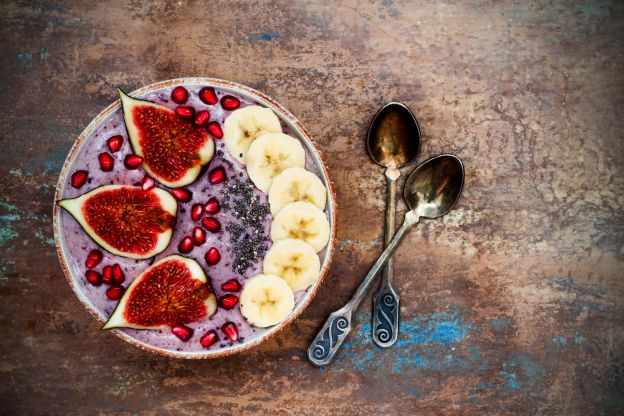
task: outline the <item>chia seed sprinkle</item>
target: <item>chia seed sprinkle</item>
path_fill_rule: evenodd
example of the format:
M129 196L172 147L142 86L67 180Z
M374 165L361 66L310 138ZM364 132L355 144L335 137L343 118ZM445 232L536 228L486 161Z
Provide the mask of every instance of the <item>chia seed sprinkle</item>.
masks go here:
M269 212L268 207L260 203L259 199L253 192L253 185L250 180L240 179L235 177L230 179L222 191L221 206L223 211L230 211L240 222L227 224L225 231L229 234L232 247L233 260L231 266L233 271L242 275L256 262L264 256L270 240L265 230L264 223Z

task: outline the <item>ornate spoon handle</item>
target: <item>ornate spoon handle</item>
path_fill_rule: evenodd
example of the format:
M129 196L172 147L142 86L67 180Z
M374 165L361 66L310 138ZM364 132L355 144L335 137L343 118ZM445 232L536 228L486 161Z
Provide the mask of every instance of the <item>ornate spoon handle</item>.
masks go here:
M400 297L391 286L382 284L382 286L378 292L376 292L373 298L373 318L372 333L373 341L380 347L387 348L393 345L396 341L398 337Z
M387 262L383 271L382 280L380 287L373 297L372 336L374 342L381 348L387 348L393 345L396 341L398 336L399 322L399 303L400 299L398 294L393 287L393 260L391 256ZM400 175L400 171L392 166L386 170L385 175L387 179L387 197L385 217L385 245L389 244L395 231L396 191L397 186L396 183Z
M395 250L407 231L418 222L419 217L414 211L408 211L405 215L403 223L388 245L373 266L360 285L350 301L340 309L330 314L328 319L320 330L308 349L308 357L311 362L317 366L321 366L329 364L352 328L352 322L353 312L357 309L363 298L366 294L377 274Z
M351 324L353 311L350 303L339 310L331 313L315 339L308 349L308 357L311 362L318 366L328 365L332 360L334 355L349 333L352 328Z

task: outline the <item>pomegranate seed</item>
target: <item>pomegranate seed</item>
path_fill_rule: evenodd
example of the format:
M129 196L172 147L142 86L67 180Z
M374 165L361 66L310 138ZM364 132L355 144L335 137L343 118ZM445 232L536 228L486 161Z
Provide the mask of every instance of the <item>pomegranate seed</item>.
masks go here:
M212 233L216 233L220 231L221 229L221 225L219 221L216 218L212 217L204 217L201 222L202 226Z
M215 214L219 212L221 207L216 197L211 197L208 201L205 206L205 209L206 213L211 214Z
M123 141L123 139L121 135L117 135L110 137L107 141L107 145L111 153L115 153L116 152L121 148Z
M120 299L123 295L125 288L122 286L117 284L110 287L106 290L106 294L109 299L112 300L116 300Z
M232 341L236 341L238 338L238 330L235 324L231 322L226 322L221 328L221 329L227 337L229 339Z
M101 170L107 172L112 170L114 165L114 160L112 156L108 153L100 153L98 157L99 162Z
M217 139L221 139L223 136L223 132L221 128L221 127L217 121L213 121L208 123L206 128L209 133L214 137Z
M178 246L178 250L182 253L184 254L188 253L192 250L194 246L194 242L192 238L189 236L185 236L180 242Z
M155 187L155 181L150 177L149 176L145 176L142 181L141 186L144 191L148 191Z
M171 191L174 197L178 200L182 202L187 202L191 200L192 196L192 192L184 188L176 188Z
M210 114L208 111L204 110L197 113L194 119L194 124L199 127L199 126L203 126L210 118Z
M180 107L176 107L175 112L178 116L182 118L189 119L193 117L195 112L193 108L192 107L184 106L178 106Z
M219 252L217 248L215 247L211 247L207 252L205 255L205 260L208 265L213 265L217 264L220 260L221 257Z
M172 333L178 337L181 341L185 342L189 340L191 338L193 334L193 330L190 328L184 325L176 325L171 328Z
M218 166L220 167L215 168L209 172L209 182L212 184L218 184L228 179L225 170L222 166Z
M88 172L85 170L79 170L75 172L74 172L71 177L71 186L77 189L84 185L86 183L88 176Z
M97 249L93 249L88 254L85 262L85 266L90 269L91 269L97 266L102 261L103 257L103 255L101 251Z
M85 273L85 277L87 281L91 284L95 286L100 286L102 282L102 277L100 273L96 271L92 270L87 270Z
M212 345L219 340L218 335L216 331L215 330L211 330L207 332L200 338L200 344L205 348L206 348Z
M236 279L230 279L222 284L221 286L222 290L227 291L233 292L237 292L241 290L241 286L240 282Z
M210 87L204 87L206 88L202 88L199 92L199 96L200 100L206 104L211 105L215 105L218 101L217 96L215 91L214 88Z
M204 207L200 204L195 204L192 206L191 213L191 217L193 221L198 221L202 216L204 211Z
M180 104L181 104L187 101L189 94L187 90L183 87L182 86L178 86L172 90L171 97L171 98L175 103Z
M108 265L103 268L102 276L102 280L105 284L109 285L113 283L113 267L109 265Z
M122 270L119 264L115 263L117 264L114 264L112 270L113 282L117 284L119 284L123 283L125 279L125 275Z
M223 109L230 111L236 109L240 106L240 101L239 99L235 97L230 95L226 95L221 98L221 105Z
M203 228L199 227L195 227L193 230L193 239L196 246L202 245L205 242L206 238L206 234Z
M234 295L230 294L227 294L219 298L219 303L224 309L228 310L233 308L238 302L238 297Z
M140 156L136 155L126 155L125 159L124 160L124 164L127 169L136 169L142 164L143 160L144 159Z

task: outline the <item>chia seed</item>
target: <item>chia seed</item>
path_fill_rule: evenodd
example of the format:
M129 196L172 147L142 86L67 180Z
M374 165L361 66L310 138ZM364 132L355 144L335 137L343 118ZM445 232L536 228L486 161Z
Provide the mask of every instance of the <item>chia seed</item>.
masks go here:
M263 257L268 247L269 239L265 230L264 223L269 211L267 207L260 203L259 199L254 193L254 189L250 180L231 178L227 183L222 192L221 205L223 211L230 211L240 222L228 224L225 229L229 235L232 246L232 270L242 275L258 260Z

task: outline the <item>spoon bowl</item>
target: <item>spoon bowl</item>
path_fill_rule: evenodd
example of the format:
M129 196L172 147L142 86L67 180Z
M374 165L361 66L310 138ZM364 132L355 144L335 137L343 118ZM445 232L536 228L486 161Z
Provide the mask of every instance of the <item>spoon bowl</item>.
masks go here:
M429 159L418 166L407 179L404 190L404 198L410 210L415 212L418 216L431 219L442 216L449 212L457 202L462 191L464 179L464 167L462 162L457 156L450 154L442 154Z
M390 102L382 107L373 118L367 136L367 149L373 161L381 166L399 168L414 160L420 149L420 129L414 114L404 105L397 102Z

